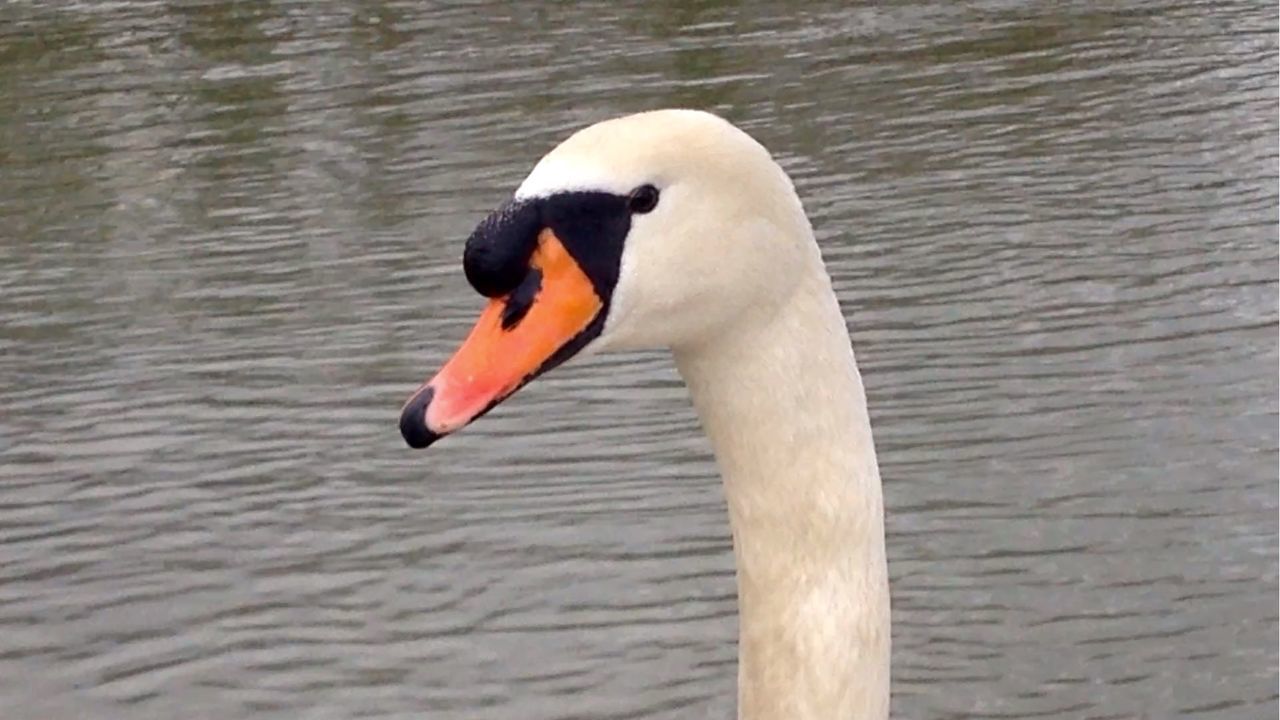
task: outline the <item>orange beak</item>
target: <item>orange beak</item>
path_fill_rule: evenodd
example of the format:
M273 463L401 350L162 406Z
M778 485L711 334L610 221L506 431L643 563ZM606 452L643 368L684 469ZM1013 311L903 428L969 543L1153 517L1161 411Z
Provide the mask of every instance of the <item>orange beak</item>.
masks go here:
M400 423L401 433L410 447L421 448L475 420L533 378L568 358L588 341L587 329L600 318L604 305L589 278L550 228L542 229L529 262L530 273L523 283L509 294L489 301L466 340L439 372L414 393L403 407Z

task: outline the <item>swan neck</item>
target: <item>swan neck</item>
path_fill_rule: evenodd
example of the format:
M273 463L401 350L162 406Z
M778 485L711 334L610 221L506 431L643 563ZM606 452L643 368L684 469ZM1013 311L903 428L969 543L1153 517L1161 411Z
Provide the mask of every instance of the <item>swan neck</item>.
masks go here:
M844 322L825 270L818 265L789 298L769 309L769 316L743 317L738 324L697 347L677 350L676 359L720 465L733 534L740 607L739 717L745 720L875 719L887 717L889 694L889 606L880 482L863 389Z

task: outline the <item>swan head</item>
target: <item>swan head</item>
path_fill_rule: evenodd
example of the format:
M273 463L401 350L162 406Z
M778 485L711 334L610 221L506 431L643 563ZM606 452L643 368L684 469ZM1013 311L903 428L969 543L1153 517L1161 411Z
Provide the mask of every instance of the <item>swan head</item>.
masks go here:
M710 113L688 110L660 110L605 121L579 130L540 160L509 201L480 223L467 242L462 263L469 283L490 300L467 339L440 371L416 391L402 409L400 428L410 447L424 447L476 419L532 379L580 353L614 349L680 349L706 343L777 304L820 259L809 225L789 178L758 142L726 121Z

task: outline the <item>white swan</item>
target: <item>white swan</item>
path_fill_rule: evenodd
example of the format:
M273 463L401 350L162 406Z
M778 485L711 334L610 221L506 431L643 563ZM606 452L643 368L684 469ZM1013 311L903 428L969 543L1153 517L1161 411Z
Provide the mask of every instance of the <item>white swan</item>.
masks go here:
M577 132L543 158L505 206L483 221L467 243L463 266L470 283L491 299L472 332L451 360L404 405L400 429L411 446L422 447L470 422L537 375L582 350L670 348L712 445L723 476L732 530L740 605L739 717L748 720L866 720L888 716L890 628L881 487L863 388L841 312L807 218L788 177L758 142L715 115L689 110L661 110L602 122Z

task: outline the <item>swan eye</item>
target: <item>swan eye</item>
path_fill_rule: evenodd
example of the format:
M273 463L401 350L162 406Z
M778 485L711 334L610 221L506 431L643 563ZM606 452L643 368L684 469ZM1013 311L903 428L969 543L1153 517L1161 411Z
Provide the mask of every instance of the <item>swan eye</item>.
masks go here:
M657 205L659 198L659 193L658 189L651 185L646 184L635 189L629 196L628 205L630 212L637 214L644 214L653 210Z

